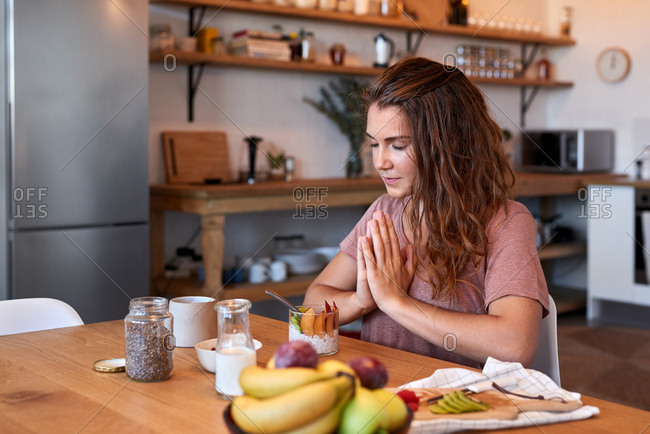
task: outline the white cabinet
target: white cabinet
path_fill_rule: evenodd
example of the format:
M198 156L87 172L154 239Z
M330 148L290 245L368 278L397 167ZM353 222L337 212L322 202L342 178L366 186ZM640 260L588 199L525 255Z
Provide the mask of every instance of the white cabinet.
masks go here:
M588 243L587 247L588 269L588 283L587 318L591 320L601 317L602 301L611 301L646 306L650 306L650 285L635 283L635 249L642 245L645 255L650 254L650 245L643 247L643 239L637 239L635 232L635 216L636 210L635 185L591 185L585 191L584 206L581 212L581 218L587 218Z

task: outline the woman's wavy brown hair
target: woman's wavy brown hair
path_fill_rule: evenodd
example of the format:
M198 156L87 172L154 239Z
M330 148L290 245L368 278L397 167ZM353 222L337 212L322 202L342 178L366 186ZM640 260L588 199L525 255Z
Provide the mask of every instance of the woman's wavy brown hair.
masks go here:
M432 300L457 300L456 284L464 269L472 262L476 267L485 256L487 247L486 226L497 211L505 205L514 184L514 174L502 146L502 130L491 117L482 92L457 69L425 58L413 57L404 59L385 70L365 93L363 98L366 109L375 104L379 109L391 106L398 106L403 119L412 130L415 163L417 171L411 190L413 205L405 215L406 222L413 231L414 247L414 269L418 271L418 276L433 286Z

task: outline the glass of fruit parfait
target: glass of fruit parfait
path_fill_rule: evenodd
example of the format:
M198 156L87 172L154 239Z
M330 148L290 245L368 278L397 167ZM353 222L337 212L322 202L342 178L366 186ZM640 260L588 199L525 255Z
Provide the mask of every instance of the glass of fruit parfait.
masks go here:
M325 305L321 306L297 306L301 312L289 311L289 340L295 340L306 341L315 349L319 356L325 356L334 354L338 352L339 320L338 309L335 304L331 305L325 301Z

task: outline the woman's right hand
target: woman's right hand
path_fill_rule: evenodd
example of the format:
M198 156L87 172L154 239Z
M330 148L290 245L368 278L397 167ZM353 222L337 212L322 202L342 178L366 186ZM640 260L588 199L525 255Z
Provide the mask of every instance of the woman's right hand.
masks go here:
M377 305L370 290L367 278L367 273L364 256L362 241L364 237L360 237L357 241L357 274L356 295L356 299L359 309L365 312L369 312L376 309Z

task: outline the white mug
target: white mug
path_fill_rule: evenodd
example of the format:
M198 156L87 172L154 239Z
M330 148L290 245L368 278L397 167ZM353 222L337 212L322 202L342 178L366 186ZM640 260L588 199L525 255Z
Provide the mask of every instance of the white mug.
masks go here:
M288 267L286 263L282 261L276 261L270 264L270 279L273 281L282 281L286 280L288 272Z
M249 277L249 283L261 283L268 280L269 274L269 270L267 266L262 263L255 263L250 266L248 271Z
M216 337L218 332L217 323L217 313L214 308L215 299L207 296L186 296L171 299L169 303L169 311L173 317L173 333L175 337L175 345L178 347L192 347L199 342Z

